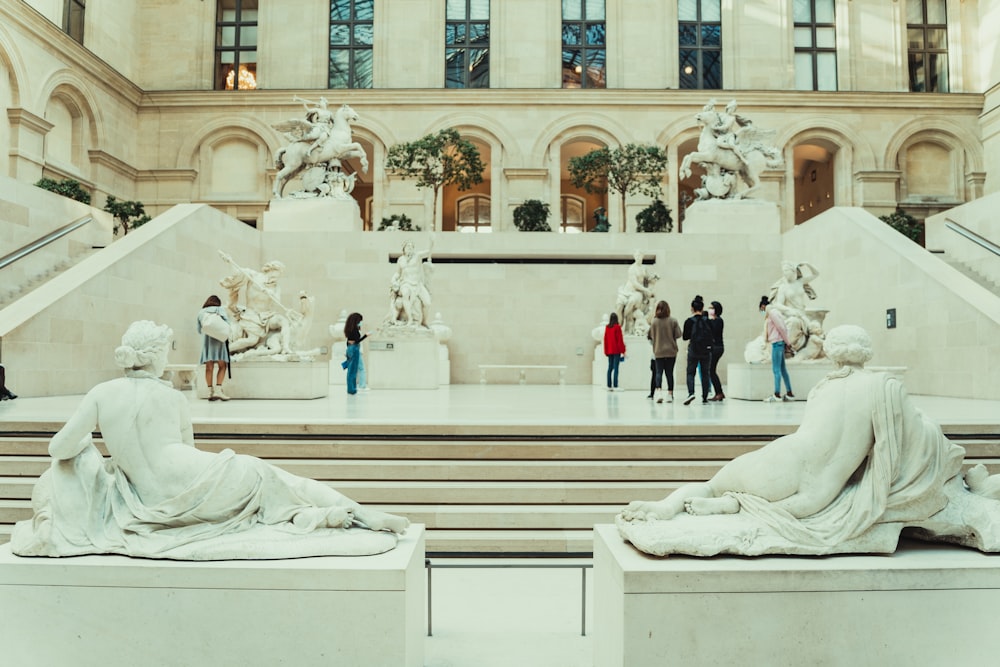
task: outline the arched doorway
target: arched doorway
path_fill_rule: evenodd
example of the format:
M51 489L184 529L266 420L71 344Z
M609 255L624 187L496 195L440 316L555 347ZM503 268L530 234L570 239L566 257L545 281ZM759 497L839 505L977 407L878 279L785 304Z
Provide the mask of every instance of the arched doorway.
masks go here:
M796 145L793 150L794 223L798 225L833 207L836 203L835 190L835 159L837 147L823 140L812 140L808 142Z

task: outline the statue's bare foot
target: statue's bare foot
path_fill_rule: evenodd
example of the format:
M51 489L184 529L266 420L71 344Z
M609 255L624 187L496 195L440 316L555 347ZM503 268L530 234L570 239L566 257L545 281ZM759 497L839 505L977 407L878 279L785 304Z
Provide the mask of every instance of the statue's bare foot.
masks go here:
M643 520L666 519L672 518L675 514L664 501L632 501L621 513L625 520Z
M971 491L978 491L989 476L987 470L983 464L978 464L965 473L965 480Z
M354 511L348 508L338 507L331 507L327 513L326 518L326 522L329 527L336 528L349 528L352 524L354 520Z
M372 530L384 530L399 534L403 534L410 525L410 520L404 517L366 508L358 511L357 515L359 520Z
M685 500L684 507L687 514L696 515L733 514L739 512L739 504L737 500L730 496L725 496L720 498L714 498L696 497Z

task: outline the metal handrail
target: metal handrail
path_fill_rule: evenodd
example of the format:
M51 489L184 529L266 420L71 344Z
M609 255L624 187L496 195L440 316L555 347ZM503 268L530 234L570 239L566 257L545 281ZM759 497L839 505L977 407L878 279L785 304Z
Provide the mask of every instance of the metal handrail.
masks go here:
M1000 247L991 241L954 221L949 218L945 218L945 226L953 231L1000 257Z
M47 234L0 259L0 270L25 257L33 252L78 229L89 223L94 219L91 216L87 215L65 225Z

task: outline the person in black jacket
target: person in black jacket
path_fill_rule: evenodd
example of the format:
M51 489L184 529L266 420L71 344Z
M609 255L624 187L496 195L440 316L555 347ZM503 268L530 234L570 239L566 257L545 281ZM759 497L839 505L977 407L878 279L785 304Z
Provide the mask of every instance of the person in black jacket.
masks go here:
M707 404L707 400L710 383L710 374L712 338L712 334L708 318L703 312L704 304L702 297L698 294L691 304L692 315L685 320L682 336L683 340L689 341L687 360L687 386L689 394L683 405L688 405L695 400L694 377L696 368L700 374L703 404Z
M710 401L722 401L725 397L722 388L722 384L717 372L718 363L724 352L724 341L723 337L724 323L722 318L723 306L719 301L712 301L708 310L708 319L712 333L712 342L710 372L711 383L714 390L714 395Z
M368 336L360 333L360 325L363 319L361 313L354 312L349 315L345 324L344 331L347 342L346 359L341 366L347 370L347 393L352 395L357 393L357 382L359 365L361 361L361 342Z
M4 366L0 363L0 400L12 400L18 398L6 387L5 380L5 373Z

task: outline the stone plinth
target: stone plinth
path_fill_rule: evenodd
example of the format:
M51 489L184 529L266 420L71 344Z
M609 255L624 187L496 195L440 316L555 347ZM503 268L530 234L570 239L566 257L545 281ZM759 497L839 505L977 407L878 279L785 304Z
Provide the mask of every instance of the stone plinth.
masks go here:
M776 235L781 233L781 221L777 205L771 202L748 199L743 200L712 200L700 201L689 206L686 210L682 228L684 233L711 234L757 234Z
M595 665L639 667L669 665L928 665L993 663L1000 648L1000 638L995 631L995 610L1000 602L1000 558L960 547L906 542L891 556L847 556L816 558L767 557L753 558L655 558L639 552L621 539L614 525L596 525L594 543Z
M237 361L232 364L232 378L227 378L223 384L225 393L233 399L311 399L325 397L329 395L329 368L326 362ZM198 398L208 398L208 389L205 383L204 369L200 368L196 375Z
M366 363L368 386L372 389L437 389L440 383L438 378L440 366L438 344L432 332L427 329L408 332L403 332L399 335L382 335L378 337L369 337Z
M270 200L269 208L264 214L262 228L267 232L340 231L362 231L363 227L358 203L353 199L343 200L329 197L299 199L291 198Z
M310 665L423 665L424 624L424 526L412 525L394 550L380 555L360 557L318 557L287 560L198 562L134 559L121 556L87 556L57 559L12 556L9 545L0 546L0 635L5 665L228 665L233 664Z
M626 354L626 360L619 365L619 388L629 390L643 390L648 393L652 373L650 369L650 361L652 357L652 346L648 339L643 336L625 336ZM595 349L592 367L592 385L606 387L608 362L603 352L603 343L598 343ZM664 379L664 390L666 390L666 383ZM675 367L675 378L678 371Z
M733 363L727 365L727 381L725 392L727 398L750 400L762 400L774 394L774 379L771 363L763 364ZM836 367L832 362L786 363L793 392L799 400L805 400L813 387ZM783 379L780 392L784 393L786 390Z

